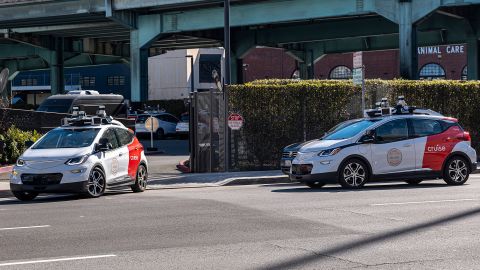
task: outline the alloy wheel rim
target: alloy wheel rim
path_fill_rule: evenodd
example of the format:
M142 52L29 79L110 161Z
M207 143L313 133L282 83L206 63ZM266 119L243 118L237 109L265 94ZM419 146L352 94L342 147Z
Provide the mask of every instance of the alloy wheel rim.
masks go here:
M448 173L451 179L456 182L461 182L465 180L467 176L468 172L468 171L467 167L463 160L458 159L454 159L450 164L448 169Z
M353 163L349 163L345 168L343 173L344 179L346 183L353 187L357 187L361 185L365 182L366 174L366 172L362 165L358 163L354 162Z
M104 178L101 172L97 170L94 170L91 174L89 180L88 187L88 191L91 195L95 196L99 196L102 192L104 187Z
M142 166L140 166L137 177L138 185L144 189L146 189L147 185L146 175L146 171L144 167Z

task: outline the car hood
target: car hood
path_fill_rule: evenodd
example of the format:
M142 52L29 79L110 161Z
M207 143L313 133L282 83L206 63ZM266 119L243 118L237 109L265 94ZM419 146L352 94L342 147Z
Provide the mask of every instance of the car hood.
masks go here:
M303 146L312 142L318 141L318 139L315 139L317 140L313 140L304 142L295 143L287 146L282 150L285 152L293 151L297 151Z
M299 150L299 152L305 153L312 152L319 152L319 151L332 148L342 146L349 143L352 139L344 139L340 140L318 140L312 141L302 146Z
M88 154L92 152L92 149L89 147L85 147L83 148L71 148L49 149L33 149L31 148L25 151L21 158L25 160L36 161L66 160L72 158Z

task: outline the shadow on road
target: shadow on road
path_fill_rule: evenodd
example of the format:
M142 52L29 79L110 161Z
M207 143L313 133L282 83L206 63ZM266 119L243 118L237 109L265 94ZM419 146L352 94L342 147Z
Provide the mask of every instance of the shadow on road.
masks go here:
M380 185L369 185L365 186L360 189L348 189L337 186L326 186L322 188L317 189L313 189L305 186L298 186L295 188L288 188L278 189L272 190L272 192L285 193L302 193L306 192L325 193L355 192L365 192L377 190L392 190L415 189L440 188L450 187L443 183L426 183L424 184L414 185L402 184Z
M406 227L402 229L394 230L362 239L361 240L339 245L331 248L321 250L313 251L315 253L310 255L301 256L285 261L264 266L256 269L262 270L265 269L290 269L300 267L306 264L320 262L332 256L341 254L345 252L367 247L378 243L396 239L400 237L426 230L432 227L443 225L446 223L463 220L474 216L480 214L480 208L470 210L461 212L427 222Z
M79 194L49 194L41 194L39 197L31 201L21 201L13 197L5 198L9 200L0 201L0 205L16 205L35 204L52 203L57 202L61 202L81 200L96 200L92 198L87 198ZM112 190L108 191L100 198L118 195L127 194L132 194L132 192L126 189L124 190ZM46 196L48 197L41 197Z

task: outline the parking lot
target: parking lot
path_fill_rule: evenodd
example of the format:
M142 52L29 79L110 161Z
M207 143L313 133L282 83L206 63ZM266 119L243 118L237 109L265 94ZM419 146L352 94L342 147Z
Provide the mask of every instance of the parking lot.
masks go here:
M22 203L12 199L0 199L0 232L2 251L0 255L0 269L116 269L380 269L476 269L479 261L480 235L478 228L480 221L480 176L473 175L465 186L446 186L443 181L426 182L414 187L401 183L367 185L363 189L354 191L332 186L314 190L295 184L262 185L227 187L157 190L151 190L141 194L127 192L114 192L98 199L80 199L75 196L46 196L30 203Z

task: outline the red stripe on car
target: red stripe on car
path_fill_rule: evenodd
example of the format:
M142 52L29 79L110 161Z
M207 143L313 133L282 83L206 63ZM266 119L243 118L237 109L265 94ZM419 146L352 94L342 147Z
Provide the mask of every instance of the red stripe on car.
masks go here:
M433 135L427 137L427 141L425 147L423 161L423 168L427 168L431 169L435 171L440 171L444 162L447 157L452 151L456 144L464 140L463 138L464 136L463 132L460 127L456 126L452 126L444 132L439 134Z
M141 161L141 154L143 150L143 146L135 136L134 139L132 143L128 145L129 153L129 160L128 175L134 180L136 179L136 175L138 167Z

